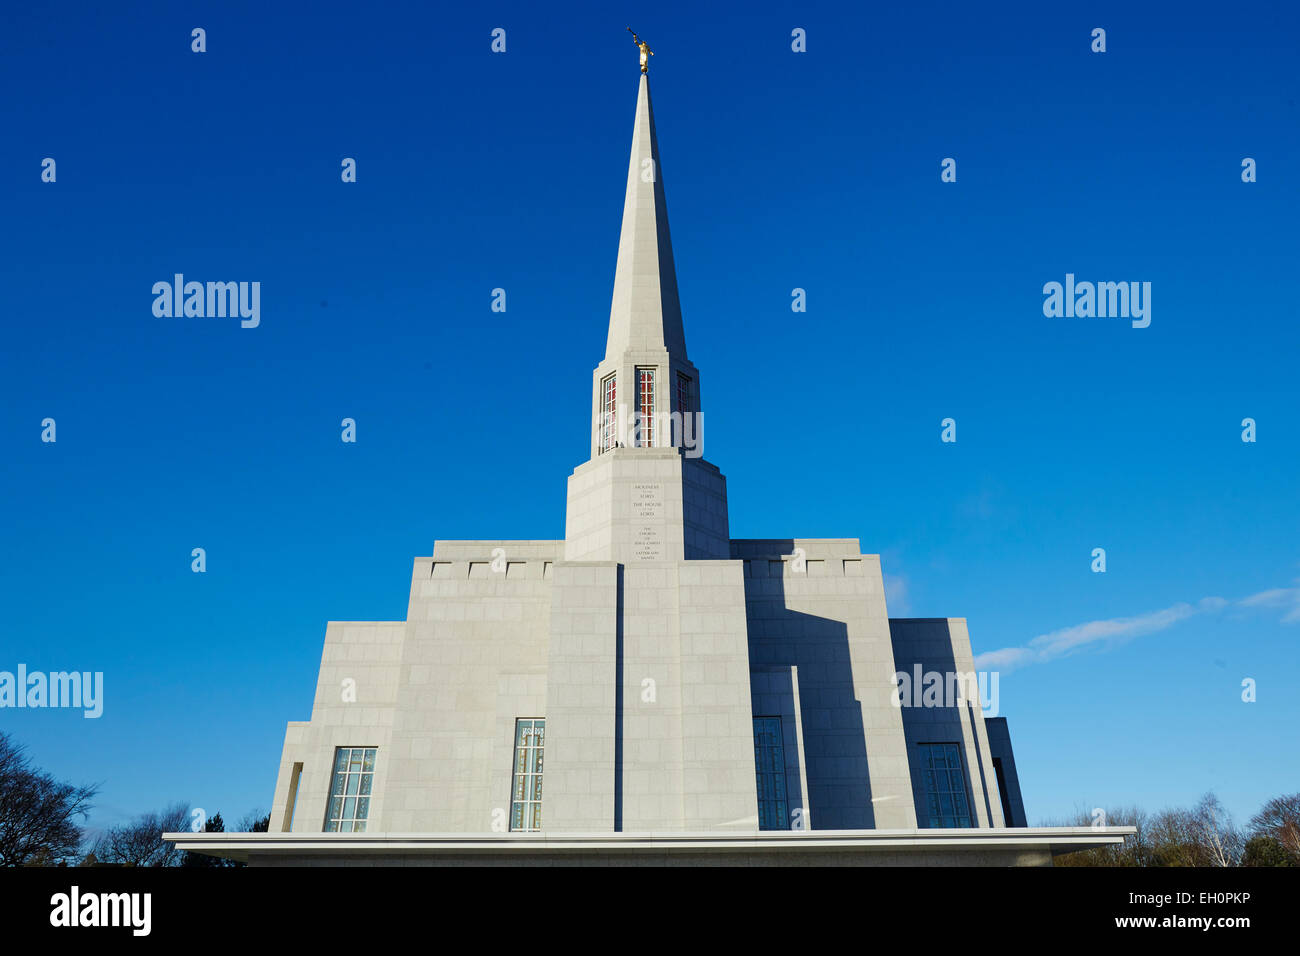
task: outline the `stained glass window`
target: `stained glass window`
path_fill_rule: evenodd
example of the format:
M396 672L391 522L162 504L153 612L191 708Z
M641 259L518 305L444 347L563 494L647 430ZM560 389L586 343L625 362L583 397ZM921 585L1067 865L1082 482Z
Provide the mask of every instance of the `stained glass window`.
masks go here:
M600 451L604 452L613 448L615 444L616 428L616 375L610 375L602 381L602 399Z
M340 747L336 749L325 823L325 832L365 832L371 795L377 748L353 747Z
M761 830L784 830L790 828L781 719L777 717L753 717L759 822Z
M929 743L919 745L926 793L926 814L931 828L955 828L972 826L964 772L958 745L954 743Z
M544 732L545 719L541 718L525 718L516 720L515 751L512 790L511 831L536 831L541 829L541 820Z
M645 447L654 446L655 380L655 370L651 368L639 368L638 372L639 386L639 418L638 445Z
M683 415L694 410L691 406L691 378L679 372L677 379L678 391L678 409Z

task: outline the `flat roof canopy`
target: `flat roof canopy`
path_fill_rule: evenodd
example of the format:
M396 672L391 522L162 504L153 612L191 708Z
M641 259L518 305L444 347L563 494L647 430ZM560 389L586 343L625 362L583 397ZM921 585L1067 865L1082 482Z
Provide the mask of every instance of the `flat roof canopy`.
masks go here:
M1137 831L1134 827L1049 827L1043 828L767 831L688 833L372 833L167 833L162 836L182 850L247 862L250 854L339 858L389 856L513 856L522 864L531 856L576 855L701 854L790 854L792 863L802 854L844 851L919 852L927 855L998 851L1047 851L1054 856L1100 846L1118 844Z

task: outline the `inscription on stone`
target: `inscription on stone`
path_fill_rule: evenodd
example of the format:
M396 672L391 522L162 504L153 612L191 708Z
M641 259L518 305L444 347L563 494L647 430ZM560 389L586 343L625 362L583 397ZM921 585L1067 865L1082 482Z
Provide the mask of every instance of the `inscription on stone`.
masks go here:
M635 560L663 560L664 551L663 528L651 526L642 526L634 531L633 552Z
M664 491L662 483L640 482L632 485L633 557L637 560L663 560L665 550L663 522L664 514Z
M641 519L663 519L664 491L662 483L648 483L642 482L632 485L632 513L634 518Z

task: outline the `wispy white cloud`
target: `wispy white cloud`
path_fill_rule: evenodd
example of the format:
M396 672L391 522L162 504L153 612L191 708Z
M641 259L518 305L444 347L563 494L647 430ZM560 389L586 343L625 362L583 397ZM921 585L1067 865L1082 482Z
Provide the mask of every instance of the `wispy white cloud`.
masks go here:
M1281 621L1288 623L1300 623L1300 587L1268 589L1243 599L1237 603L1245 607L1287 607L1287 611Z
M1159 632L1196 615L1220 611L1232 607L1252 608L1265 607L1287 608L1281 620L1285 623L1300 623L1300 587L1267 590L1233 601L1217 597L1206 597L1194 604L1180 603L1163 609L1134 616L1092 621L1039 635L1022 646L999 649L978 655L974 662L977 669L1007 671L1030 664L1045 662L1084 650L1098 648L1105 649L1143 635Z

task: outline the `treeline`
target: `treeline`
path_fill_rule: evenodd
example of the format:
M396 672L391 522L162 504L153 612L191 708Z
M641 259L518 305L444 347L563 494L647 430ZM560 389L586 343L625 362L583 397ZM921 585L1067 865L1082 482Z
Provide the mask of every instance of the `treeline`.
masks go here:
M165 832L187 832L195 819L187 803L176 803L161 811L144 813L132 820L91 836L83 826L99 788L93 785L79 786L60 781L33 766L23 747L0 730L0 866L152 866L231 867L245 864L181 851L160 836ZM242 819L232 832L266 832L270 818L255 812ZM227 832L220 812L204 820L205 832Z
M1070 819L1045 821L1042 826L1133 826L1138 831L1121 845L1105 846L1056 857L1055 866L1174 867L1300 866L1300 792L1268 800L1245 826L1238 826L1213 793L1207 793L1193 808L1168 808L1152 814L1136 807L1118 807L1099 812L1082 808Z
M147 812L126 823L108 828L93 841L90 851L82 858L81 865L213 867L217 868L245 866L239 862L178 850L175 845L162 839L161 834L167 832L185 832L192 829L195 818L189 805L180 801L159 812ZM269 815L263 816L256 812L246 815L232 830L227 831L221 813L216 813L203 821L203 832L268 832Z
M184 852L162 839L162 833L188 831L196 819L187 803L177 803L90 836L83 828L98 787L67 784L34 767L21 746L0 730L0 866L54 866L101 865L163 867L233 867L245 864ZM1045 821L1042 826L1134 826L1137 832L1122 844L1095 848L1056 857L1057 866L1190 866L1195 867L1300 866L1300 792L1271 799L1244 826L1239 828L1212 792L1191 809L1166 809L1151 815L1137 807L1120 807L1100 812L1082 808L1070 819ZM267 832L270 816L254 812L227 831L220 812L203 820L204 832Z

